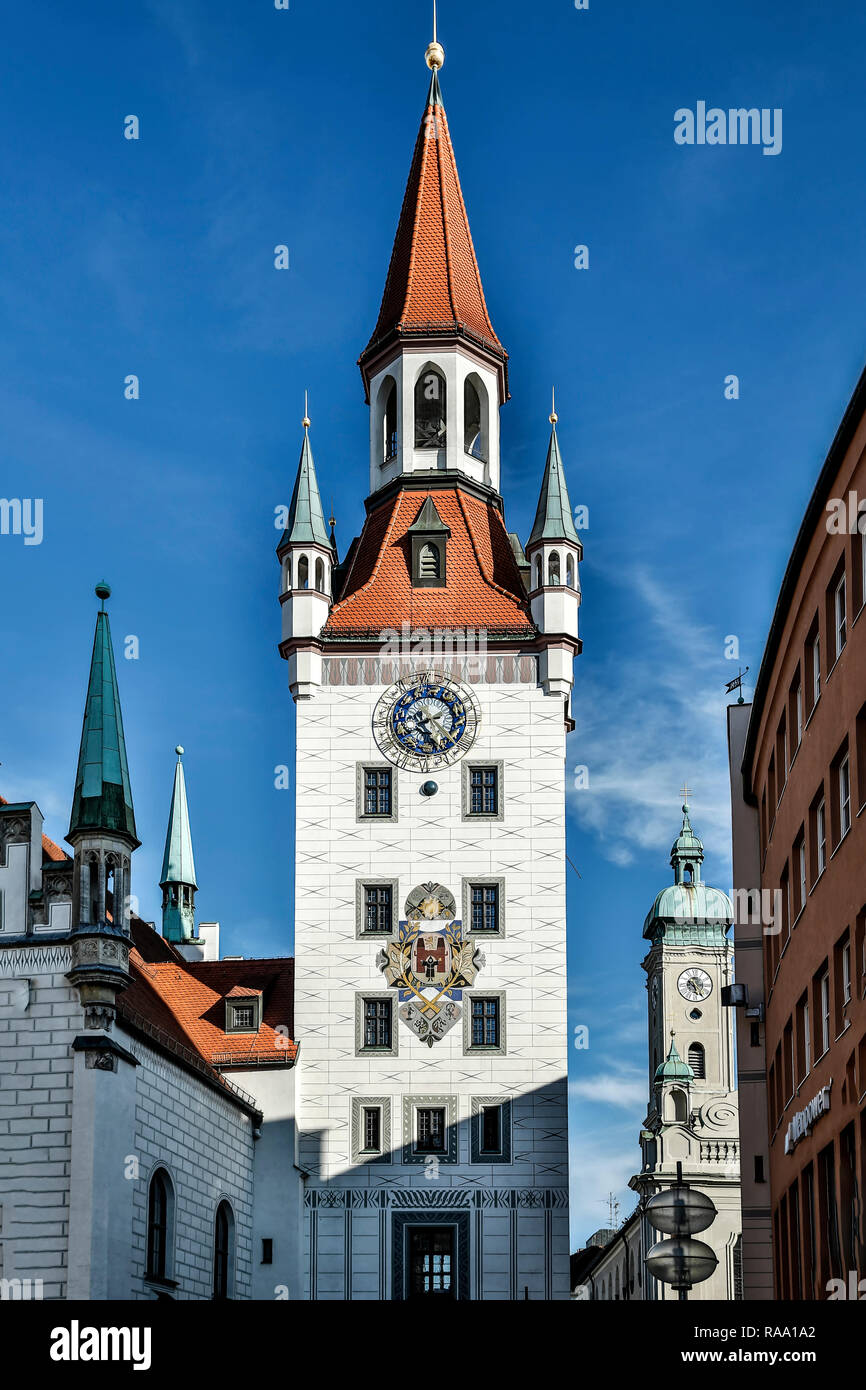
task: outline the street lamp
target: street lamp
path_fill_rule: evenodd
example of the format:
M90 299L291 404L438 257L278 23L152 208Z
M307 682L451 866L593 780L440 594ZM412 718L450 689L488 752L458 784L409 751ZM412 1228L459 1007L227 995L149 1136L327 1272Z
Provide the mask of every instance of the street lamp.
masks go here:
M689 1289L711 1276L719 1263L710 1245L691 1237L712 1224L717 1213L714 1203L705 1193L693 1189L682 1177L682 1164L678 1161L676 1185L657 1193L646 1205L645 1212L648 1221L656 1230L669 1237L652 1245L646 1256L647 1270L653 1277L677 1290L680 1300L686 1300Z

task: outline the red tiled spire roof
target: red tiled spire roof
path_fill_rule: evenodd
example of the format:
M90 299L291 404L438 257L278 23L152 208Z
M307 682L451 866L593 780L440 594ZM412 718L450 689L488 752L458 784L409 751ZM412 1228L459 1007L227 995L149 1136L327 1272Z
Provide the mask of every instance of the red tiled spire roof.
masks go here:
M411 581L411 540L408 533L426 499L423 490L404 488L371 509L357 544L340 598L334 605L322 636L347 639L391 628L400 629L404 620L417 627L472 628L514 633L516 637L531 638L535 631L512 548L499 509L458 487L436 488L434 499L438 515L451 532L447 543L446 584L441 588L414 588Z
M391 337L407 334L466 333L505 363L508 357L495 332L488 313L461 188L452 143L435 71L415 149L377 325L361 358L362 372L367 359Z

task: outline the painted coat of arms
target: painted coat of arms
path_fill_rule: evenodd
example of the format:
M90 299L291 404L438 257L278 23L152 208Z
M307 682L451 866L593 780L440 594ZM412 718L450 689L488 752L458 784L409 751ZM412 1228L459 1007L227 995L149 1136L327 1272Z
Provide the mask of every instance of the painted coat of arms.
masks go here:
M445 903L432 892L436 885L424 885L431 891L426 894L416 893L407 903L409 918L400 922L397 938L378 954L377 962L389 985L397 989L400 1003L399 1018L430 1048L462 1018L462 989L471 986L486 960L473 941L465 939L462 922L442 913L450 907L453 913L454 899L447 893Z

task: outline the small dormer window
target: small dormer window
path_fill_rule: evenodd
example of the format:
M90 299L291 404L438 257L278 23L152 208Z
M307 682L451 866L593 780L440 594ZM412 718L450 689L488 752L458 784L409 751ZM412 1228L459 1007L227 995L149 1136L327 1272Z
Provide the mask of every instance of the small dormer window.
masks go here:
M251 995L235 998L226 998L226 1019L225 1032L230 1033L257 1033L261 1025L261 995Z
M440 576L440 555L436 546L429 542L421 547L419 554L419 578L423 580L437 580Z
M447 542L450 537L450 530L440 517L432 498L428 496L408 533L411 546L411 580L413 587L446 587L446 568Z

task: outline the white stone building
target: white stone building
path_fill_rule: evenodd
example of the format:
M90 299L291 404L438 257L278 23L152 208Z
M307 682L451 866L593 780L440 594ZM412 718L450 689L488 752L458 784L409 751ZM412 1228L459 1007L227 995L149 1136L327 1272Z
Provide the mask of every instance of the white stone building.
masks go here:
M42 834L43 818L36 803L0 804L0 1299L121 1299L298 1298L301 1184L295 1152L292 960L218 961L218 924L194 927L195 879L182 769L176 772L163 873L165 938L130 912L132 855L138 846L108 616L98 613L70 830L71 857Z
M578 628L580 545L566 488L554 417L538 512L526 550L506 528L500 486L499 410L508 398L507 359L487 312L439 86L440 48L427 51L433 77L415 150L378 322L360 363L370 408L370 492L364 529L339 564L333 529L326 528L305 419L302 454L280 558L284 653L296 712L296 1024L304 1054L299 1076L300 1162L306 1174L305 1295L315 1300L568 1298L565 748Z
M722 992L733 980L733 947L727 935L734 918L730 898L702 882L703 845L691 827L688 806L683 806L683 827L671 850L674 883L659 892L645 922L643 935L651 947L642 964L647 975L648 1011L649 1107L641 1134L642 1166L630 1183L641 1202L591 1266L584 1262L578 1298L677 1300L677 1293L648 1274L645 1265L647 1253L662 1236L652 1228L643 1210L646 1200L676 1183L679 1163L684 1181L710 1197L718 1212L711 1226L696 1237L711 1247L718 1262L712 1277L692 1288L690 1300L728 1300L742 1298L740 1174L733 1010L722 1003Z

